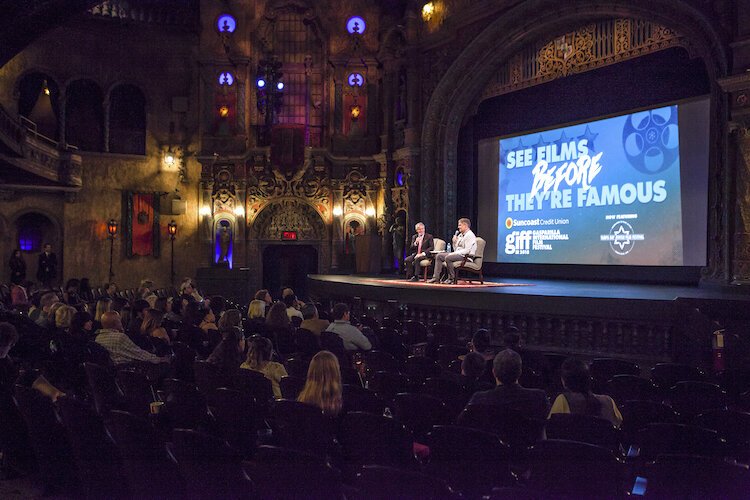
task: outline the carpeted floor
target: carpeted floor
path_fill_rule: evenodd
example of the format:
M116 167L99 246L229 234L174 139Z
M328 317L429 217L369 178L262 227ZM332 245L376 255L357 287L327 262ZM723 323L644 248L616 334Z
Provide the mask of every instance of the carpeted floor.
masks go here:
M491 282L486 281L482 284L477 281L471 282L460 280L455 285L451 284L429 283L422 281L407 281L403 279L390 279L368 278L363 278L364 281L380 284L413 287L430 287L453 288L477 288L500 287L527 286L534 286L530 284L503 283Z

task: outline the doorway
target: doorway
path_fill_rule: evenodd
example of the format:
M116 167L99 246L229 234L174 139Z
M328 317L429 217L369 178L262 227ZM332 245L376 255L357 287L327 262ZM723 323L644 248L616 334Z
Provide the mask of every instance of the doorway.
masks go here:
M280 297L282 289L288 287L292 288L297 296L303 299L307 298L307 285L306 278L308 274L314 274L318 272L318 251L313 245L298 245L268 245L263 252L263 288L268 289L274 298Z

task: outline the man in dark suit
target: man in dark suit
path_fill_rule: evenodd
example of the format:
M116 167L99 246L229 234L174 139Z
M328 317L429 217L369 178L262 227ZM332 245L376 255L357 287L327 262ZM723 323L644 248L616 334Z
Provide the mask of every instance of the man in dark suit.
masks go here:
M37 277L38 281L42 283L46 287L51 286L56 276L57 261L56 254L52 252L52 248L50 244L44 244L44 251L39 254L38 262Z
M421 267L420 264L421 260L428 256L430 251L434 249L434 243L433 236L425 232L425 226L422 222L418 222L415 226L416 234L412 236L409 254L405 259L405 264L407 276L406 279L412 281L418 281Z
M543 420L547 418L550 407L548 399L544 391L539 389L525 389L517 383L522 371L522 360L518 353L510 349L505 349L496 355L493 362L493 372L497 385L494 389L474 393L468 405L494 405L507 407L516 410L523 416L530 419Z

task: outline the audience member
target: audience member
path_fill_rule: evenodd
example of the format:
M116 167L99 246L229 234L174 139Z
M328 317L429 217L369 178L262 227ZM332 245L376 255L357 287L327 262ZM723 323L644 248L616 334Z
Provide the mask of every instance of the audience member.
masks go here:
M225 311L226 305L226 299L220 295L216 295L211 297L210 303L210 307L217 321L220 320Z
M297 305L297 308L300 308L305 305L305 303L297 297L293 289L288 287L282 290L282 300L284 300L287 296L291 296L289 295L295 296L295 300Z
M475 332L469 345L469 352L476 352L482 355L486 361L492 360L495 358L496 352L491 346L490 341L490 334L488 330L484 329L480 329Z
M94 337L94 324L93 317L87 312L76 312L71 320L69 332L72 337L84 341L93 341Z
M273 339L275 349L281 354L286 355L292 353L295 348L293 338L294 329L292 327L288 316L286 312L286 305L282 302L276 302L271 307L266 318L266 335Z
M65 287L63 294L63 302L71 306L78 306L82 303L79 294L80 281L74 278L67 281Z
M82 277L80 281L79 289L78 293L81 300L85 303L93 301L93 292L90 283L90 279L86 277Z
M561 376L564 392L556 397L549 414L566 413L590 415L606 419L617 427L621 425L623 418L615 402L610 396L594 394L591 390L592 379L587 364L581 360L573 358L567 358L561 366Z
M513 408L527 418L542 420L548 416L549 404L545 391L538 389L525 389L517 383L522 371L522 363L520 355L513 350L507 349L497 354L493 363L493 374L496 380L496 387L490 390L477 392L472 397L468 404L497 405Z
M103 296L109 298L114 299L116 296L118 289L117 284L113 282L112 282L104 284L104 289Z
M217 324L217 328L222 335L226 332L231 331L236 328L241 330L242 326L242 319L241 312L237 309L229 309L224 311L222 315Z
M198 325L200 324L204 316L200 303L193 301L185 307L182 324L178 330L178 340L185 343L198 352L207 355L206 348L203 343L208 340L204 331L200 329Z
M268 338L257 335L248 338L248 347L246 360L241 364L241 368L253 370L262 373L265 377L271 381L274 397L278 399L282 397L279 384L280 380L288 374L284 366L280 363L272 361L273 349L272 343Z
M261 289L256 292L254 299L259 300L263 301L266 305L266 307L270 307L272 305L273 301L272 297L267 289Z
M50 317L50 308L55 304L59 302L59 299L54 292L47 292L41 296L40 303L40 308L36 314L30 313L29 317L38 325L46 329L50 324L54 322L54 317Z
M256 334L263 334L266 330L266 320L265 316L266 310L266 303L262 300L256 299L251 301L248 307L247 318L245 332L247 335Z
M338 358L329 351L320 351L312 358L308 370L305 384L297 399L298 401L318 407L327 415L336 416L340 413L343 403L341 373Z
M319 318L318 310L316 306L310 303L306 303L302 308L301 312L303 316L303 320L299 327L309 330L315 334L315 335L320 336L321 332L327 328L330 324L329 320L324 320Z
M98 331L95 340L96 343L104 347L109 353L112 360L115 365L120 365L140 361L154 363L169 362L169 357L160 357L142 349L135 344L125 333L118 313L111 311L103 314L101 319L102 325L102 329Z
M359 350L370 350L372 347L370 340L356 327L350 323L350 313L349 306L344 303L336 303L333 309L333 314L334 322L327 327L325 331L336 333L342 340L344 344L344 348L348 351Z
M11 304L14 309L18 309L25 308L29 306L29 302L28 293L30 282L24 280L20 283L12 285L10 290L11 294Z
M212 330L219 331L216 322L216 317L210 307L201 307L200 312L201 310L203 316L198 326L205 332Z
M233 379L235 379L243 359L243 355L245 350L245 339L240 329L235 326L222 332L223 334L221 342L216 346L206 360L210 364L217 368L218 374L222 376L229 385Z
M141 336L155 338L159 339L168 345L171 344L171 337L162 325L164 313L155 309L149 308L144 311L143 318L139 332Z
M189 278L185 278L180 287L180 296L186 295L191 296L194 300L198 302L202 302L203 298L198 292L195 284L193 280Z
M113 304L113 300L107 297L102 297L97 301L96 306L94 317L94 329L97 330L101 328L101 317L104 313L112 310Z
M303 315L299 309L298 309L296 296L292 294L293 295L288 295L283 298L284 303L286 307L286 312L291 322L295 317L299 319L300 324L303 319Z
M55 313L55 329L59 331L63 331L67 332L71 326L71 322L73 318L77 311L73 306L63 305L57 309Z

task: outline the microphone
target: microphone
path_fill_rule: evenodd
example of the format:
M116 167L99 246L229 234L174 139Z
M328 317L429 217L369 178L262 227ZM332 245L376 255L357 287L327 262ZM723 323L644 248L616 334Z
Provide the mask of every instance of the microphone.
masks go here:
M455 237L459 236L459 232L460 234L459 230L456 230L454 234L454 238Z

